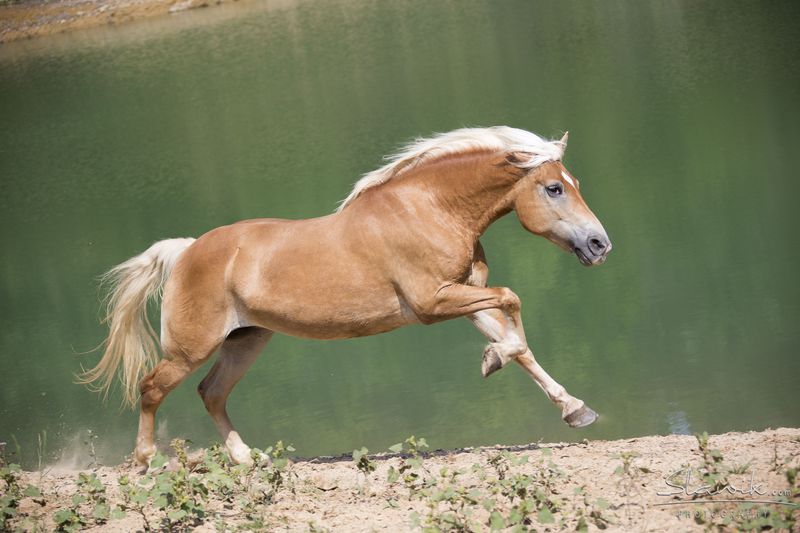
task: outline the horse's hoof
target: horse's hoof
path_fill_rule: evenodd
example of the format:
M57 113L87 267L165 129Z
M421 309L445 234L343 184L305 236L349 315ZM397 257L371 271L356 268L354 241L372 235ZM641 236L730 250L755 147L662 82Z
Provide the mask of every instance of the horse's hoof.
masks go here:
M239 446L228 450L230 458L234 464L238 465L253 466L254 460L251 453L251 449L245 445L246 446Z
M485 348L483 355L481 368L482 376L485 378L504 367L503 362L501 357L491 344Z
M144 467L148 469L150 464L157 451L157 447L153 444L148 445L137 446L134 452L134 456L135 462Z
M596 421L598 417L597 413L584 404L583 406L563 417L565 423L574 428L581 428L590 425Z

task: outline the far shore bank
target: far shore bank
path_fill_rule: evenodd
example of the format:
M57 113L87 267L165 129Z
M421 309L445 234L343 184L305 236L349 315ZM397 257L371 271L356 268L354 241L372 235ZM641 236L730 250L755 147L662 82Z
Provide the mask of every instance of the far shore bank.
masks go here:
M139 20L175 14L192 9L213 7L224 3L243 2L248 0L56 0L24 0L16 1L0 0L0 44L23 39L29 39L72 31L101 26L115 26Z
M72 470L20 472L6 467L0 480L0 494L8 511L5 528L39 529L72 528L98 531L169 530L224 531L246 529L277 531L580 531L683 531L763 529L800 531L800 427L707 436L674 435L576 443L534 444L429 452L423 439L408 438L399 453L371 454L287 461L292 449L281 444L265 450L273 459L250 467L232 467L221 450L200 450L188 453L180 441L173 441L172 460L159 456L147 475L133 464Z

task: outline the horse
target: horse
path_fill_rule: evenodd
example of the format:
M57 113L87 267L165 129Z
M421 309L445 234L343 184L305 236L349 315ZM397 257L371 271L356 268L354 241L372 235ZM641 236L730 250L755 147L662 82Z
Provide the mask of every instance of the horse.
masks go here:
M297 220L263 218L238 222L211 230L198 238L165 239L110 270L103 279L110 284L105 321L110 327L103 354L97 365L79 375L79 381L107 394L118 374L124 403L140 411L134 458L147 466L156 452L154 437L155 414L164 397L219 350L218 358L197 389L234 463L251 463L251 451L232 424L226 409L227 398L275 332L310 339L340 339L378 334L411 324L429 324L466 316L489 341L482 355L481 372L485 378L515 360L559 409L568 426L585 427L599 416L581 400L572 396L538 364L526 341L519 298L510 288L487 286L489 268L479 238L493 222L514 210L524 229L545 238L576 257L584 266L603 264L612 247L606 231L580 195L580 182L561 163L569 134L554 142L522 129L498 126L486 128L464 128L411 141L390 158L385 166L364 175L334 213L316 218ZM147 302L161 297L160 339L147 319Z

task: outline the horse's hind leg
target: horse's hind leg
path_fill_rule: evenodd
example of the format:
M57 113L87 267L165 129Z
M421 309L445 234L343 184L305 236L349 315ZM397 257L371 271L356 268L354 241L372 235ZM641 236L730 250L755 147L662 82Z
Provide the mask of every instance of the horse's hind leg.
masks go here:
M163 347L165 356L140 383L141 405L138 431L134 455L136 460L140 463L148 465L156 452L154 437L155 413L166 396L214 353L220 343L220 339L200 337L194 343L190 351L187 346L169 342L165 343Z
M156 452L154 437L155 414L159 406L169 392L179 385L198 365L190 362L183 358L162 359L142 381L140 385L141 397L140 417L134 457L141 464L148 465Z
M251 462L250 448L243 442L227 414L226 401L232 389L250 367L273 334L271 331L255 327L248 327L233 331L222 344L219 357L213 367L199 385L198 390L208 411L225 443L227 449L233 461L240 464Z

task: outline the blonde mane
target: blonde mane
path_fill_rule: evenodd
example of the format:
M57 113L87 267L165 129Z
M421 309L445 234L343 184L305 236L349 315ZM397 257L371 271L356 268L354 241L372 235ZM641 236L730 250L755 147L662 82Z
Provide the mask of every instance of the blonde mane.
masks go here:
M496 126L485 128L464 128L445 133L440 133L428 138L419 138L404 146L396 153L385 158L389 161L386 165L362 176L356 183L350 194L342 201L337 210L341 211L367 190L378 186L407 170L423 162L446 155L476 150L502 150L508 152L519 152L529 154L530 158L513 163L520 168L534 168L546 162L561 160L566 146L566 135L561 141L548 141L528 131L504 126Z

